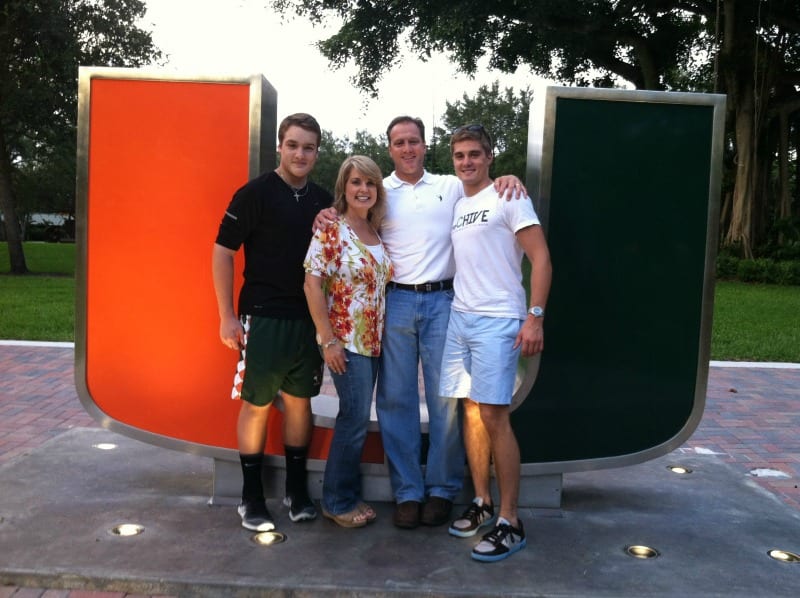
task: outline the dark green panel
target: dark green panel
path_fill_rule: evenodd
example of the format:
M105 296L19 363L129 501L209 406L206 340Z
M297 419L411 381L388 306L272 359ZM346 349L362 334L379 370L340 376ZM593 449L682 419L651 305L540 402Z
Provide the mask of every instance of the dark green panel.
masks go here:
M665 443L683 428L694 406L699 356L708 223L714 106L702 105L557 98L552 149L552 169L548 201L547 234L555 273L545 323L545 348L534 389L513 417L524 463L584 460L636 453Z

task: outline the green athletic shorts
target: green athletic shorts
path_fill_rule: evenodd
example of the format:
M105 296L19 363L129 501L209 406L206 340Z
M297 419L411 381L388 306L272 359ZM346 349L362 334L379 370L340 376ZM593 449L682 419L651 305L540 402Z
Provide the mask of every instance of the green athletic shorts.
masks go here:
M245 331L245 346L238 364L231 398L244 400L254 405L263 406L270 404L279 390L297 397L308 398L319 394L323 372L323 361L315 339L315 327L311 320L278 319L254 316L242 316L241 320Z

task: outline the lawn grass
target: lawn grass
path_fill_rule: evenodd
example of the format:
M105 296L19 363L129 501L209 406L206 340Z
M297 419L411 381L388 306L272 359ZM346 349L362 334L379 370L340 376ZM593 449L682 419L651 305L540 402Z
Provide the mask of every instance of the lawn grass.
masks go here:
M800 287L754 284L718 280L716 288L711 354L711 360L730 361L786 362L800 363ZM75 244L25 243L25 251L28 267L36 276L10 276L6 243L0 243L0 339L58 341L74 341L74 325L75 283L74 278Z
M74 277L76 248L75 243L61 243L27 242L24 246L24 252L28 269L33 274L66 275ZM0 274L7 274L10 270L7 242L0 242Z
M68 276L13 276L2 274L0 280L0 339L51 341L73 341L75 321L75 278Z
M712 331L712 360L751 361L770 361L800 363L800 287L756 284L725 281L719 281L716 286L714 316Z

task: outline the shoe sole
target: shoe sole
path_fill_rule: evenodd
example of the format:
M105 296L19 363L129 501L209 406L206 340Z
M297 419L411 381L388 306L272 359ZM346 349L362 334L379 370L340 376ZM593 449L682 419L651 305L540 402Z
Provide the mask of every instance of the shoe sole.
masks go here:
M451 526L448 530L449 534L461 538L466 538L475 536L481 528L493 525L497 518L497 514L491 518L492 519L487 520L474 529L472 530L460 530Z
M248 523L244 519L244 510L242 506L237 508L238 513L242 519L241 526L248 530L262 532L271 531L275 529L275 524L271 521L266 521L260 524L256 525Z
M523 538L520 542L512 546L507 552L497 555L484 554L473 552L471 553L472 559L482 562L496 562L507 558L522 549L526 547L526 539Z
M289 513L289 517L292 522L312 521L317 518L317 513L315 509L311 513L307 510L302 511L298 514L293 514L291 511L291 500L288 496L283 499L283 504L290 509Z

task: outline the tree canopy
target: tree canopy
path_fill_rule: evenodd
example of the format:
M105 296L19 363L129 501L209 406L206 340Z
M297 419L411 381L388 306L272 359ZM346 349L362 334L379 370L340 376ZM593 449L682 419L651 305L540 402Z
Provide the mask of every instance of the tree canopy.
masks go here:
M0 9L0 65L3 75L0 79L0 201L13 274L27 272L22 246L17 209L17 194L35 186L30 183L40 177L45 186L74 189L78 67L82 65L138 67L157 62L162 55L154 46L150 34L135 25L145 12L145 2L135 0L5 0ZM53 177L61 179L61 183L53 185Z
M755 244L766 242L777 215L790 220L798 218L800 163L795 157L800 139L800 4L795 0L499 0L492 2L466 0L273 0L273 6L283 12L293 12L319 23L333 16L341 22L338 32L318 44L321 51L336 68L352 62L358 67L353 83L374 96L383 74L400 62L408 50L423 59L438 51L448 54L461 72L475 73L483 56L491 67L510 73L523 63L539 75L568 84L604 87L626 83L640 89L727 93L730 184L724 191L722 230L724 243L750 255Z

